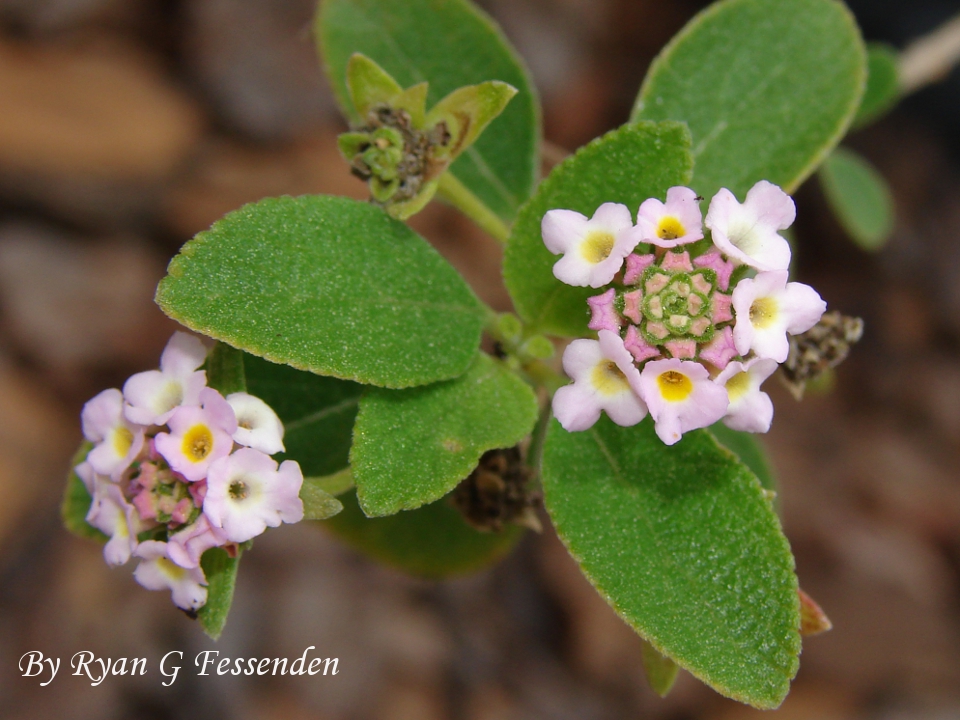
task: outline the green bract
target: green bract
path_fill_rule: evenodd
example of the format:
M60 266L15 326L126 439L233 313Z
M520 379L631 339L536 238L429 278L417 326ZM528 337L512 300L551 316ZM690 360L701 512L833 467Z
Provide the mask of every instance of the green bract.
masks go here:
M87 523L86 518L91 506L92 499L83 482L73 469L85 460L94 444L84 441L71 461L70 471L67 480L67 484L61 506L61 518L67 530L79 537L91 539L104 543L110 539L104 533Z
M504 278L519 315L539 331L570 337L587 335L588 313L586 299L598 293L595 289L571 287L554 278L552 267L559 258L545 248L541 234L541 220L547 211L553 209L575 210L589 217L605 202L624 203L635 217L639 204L651 197L664 197L669 187L688 183L693 168L690 150L690 134L682 124L673 122L644 122L619 128L590 143L555 168L520 212L511 234L504 257Z
M586 575L618 613L656 649L723 694L761 708L774 708L781 703L797 670L800 646L797 586L793 559L771 503L754 475L704 431L688 432L676 446L667 447L655 436L651 420L625 429L603 417L589 432L566 433L555 420L548 430L543 456L542 473L546 506L561 538Z
M369 58L358 53L350 57L347 68L347 87L356 113L361 119L354 131L339 136L341 154L351 163L354 174L369 182L373 200L384 206L391 215L400 219L406 219L424 207L440 186L440 177L454 160L471 146L491 121L501 113L517 90L505 82L491 81L459 88L442 99L427 113L425 106L429 84L424 82L403 90L390 75Z
M821 167L818 175L825 195L844 229L856 243L866 250L875 251L884 245L893 230L894 217L892 195L884 177L864 158L848 148L837 148Z
M498 560L512 548L522 535L522 529L512 525L497 533L484 533L471 528L454 508L444 499L411 511L402 512L388 517L368 518L359 507L353 492L340 496L344 506L343 512L324 522L322 526L370 557L414 575L429 578L441 578L474 572Z
M382 516L419 507L446 495L475 468L480 457L487 450L514 446L528 435L536 422L538 407L534 391L501 363L481 353L467 372L457 379L424 387L395 391L371 388L362 398L354 432L354 442L350 458L360 506L368 516Z
M417 234L376 207L350 199L326 196L269 198L231 213L186 244L173 261L158 289L157 302L167 314L192 329L269 360L322 374L385 387L408 387L456 377L468 368L476 355L486 311L459 274Z
M496 80L520 91L499 117L451 166L450 172L474 196L504 220L510 221L531 192L537 173L539 130L539 105L525 68L493 22L467 0L324 0L317 18L317 39L333 89L351 122L365 122L361 112L354 111L347 85L348 62L358 52L375 61L416 102L441 103L441 116L455 105L481 117L502 100L502 85L487 85L483 92L463 87ZM392 89L387 81L374 79L366 72L368 92L382 94ZM357 94L361 103L369 102L366 91ZM461 94L448 96L449 106L443 106L443 98L459 90Z
M677 35L654 62L637 99L632 120L676 120L689 124L696 167L692 187L708 200L723 186L741 198L758 180L769 180L790 193L819 165L842 136L858 108L866 77L865 49L850 11L837 0L721 0L703 11Z

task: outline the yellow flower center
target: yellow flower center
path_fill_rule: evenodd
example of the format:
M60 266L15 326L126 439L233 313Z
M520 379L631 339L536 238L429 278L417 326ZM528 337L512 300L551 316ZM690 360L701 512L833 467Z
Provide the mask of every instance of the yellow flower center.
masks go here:
M122 426L115 429L113 433L112 440L114 449L117 455L121 457L125 457L132 446L134 437L132 432L127 428Z
M734 403L748 391L750 386L749 377L749 373L743 371L734 375L726 381L725 386L728 392L729 400Z
M775 299L771 297L762 297L755 300L752 304L749 311L749 318L752 325L761 329L770 326L776 319L778 312L778 305Z
M184 434L182 446L182 452L190 461L198 463L204 461L213 450L214 440L212 432L207 426L200 424L192 427Z
M657 379L661 394L667 401L674 402L680 402L686 399L693 391L693 385L690 379L683 373L673 370L669 370L660 374Z
M157 569L165 576L172 581L180 581L187 573L187 571L166 558L157 558L156 563Z
M657 231L657 235L660 239L667 240L673 240L683 236L686 234L685 228L677 218L670 216L665 216L659 220Z
M594 387L601 395L610 396L617 394L629 389L629 384L624 374L613 361L606 360L597 364L594 368L592 372L591 380Z
M601 262L609 257L613 249L615 243L615 239L613 235L606 231L593 231L588 233L581 247L582 254L585 259L592 264L596 264Z

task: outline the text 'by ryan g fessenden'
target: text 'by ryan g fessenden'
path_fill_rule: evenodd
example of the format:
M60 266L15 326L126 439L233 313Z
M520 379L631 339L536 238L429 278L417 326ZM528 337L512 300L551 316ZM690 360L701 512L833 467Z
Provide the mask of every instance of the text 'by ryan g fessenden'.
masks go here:
M200 651L192 661L198 676L233 675L255 676L270 675L310 676L338 674L338 658L310 657L310 651L315 650L315 646L308 646L299 657L292 660L288 658L238 658L220 657L221 653L217 650ZM92 686L99 686L109 676L144 675L148 673L148 658L102 658L87 650L81 650L69 658L73 676L84 676L89 679ZM27 678L38 678L42 687L50 685L56 677L61 665L61 658L45 657L41 651L33 650L23 654L18 662L21 676ZM164 679L160 683L166 688L175 682L183 665L184 651L175 650L166 653L157 664L156 670Z

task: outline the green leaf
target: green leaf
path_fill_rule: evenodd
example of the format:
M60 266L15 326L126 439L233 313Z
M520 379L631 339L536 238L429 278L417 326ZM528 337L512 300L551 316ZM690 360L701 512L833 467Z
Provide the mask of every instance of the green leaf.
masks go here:
M324 520L337 514L343 509L342 503L325 489L322 478L310 477L305 477L299 495L303 503L305 520Z
M899 55L895 49L882 43L868 43L867 48L868 75L866 88L858 111L852 125L857 128L870 124L888 112L899 100L901 92L898 67Z
M863 157L850 149L840 147L835 150L821 167L818 175L825 195L839 222L852 239L865 250L872 251L880 250L889 238L893 230L894 214L892 195L884 177Z
M308 480L314 485L329 494L335 497L343 494L355 487L352 471L348 466L344 469L329 475L305 478L305 482Z
M724 186L741 198L761 178L779 185L791 193L819 165L843 135L858 108L866 77L865 49L850 11L837 0L721 0L700 13L675 37L654 62L641 89L632 116L633 121L671 119L688 123L692 136L696 169L692 187L708 199Z
M653 690L662 697L666 696L672 688L676 680L680 668L674 661L660 653L647 642L642 641L642 661L647 679Z
M224 396L238 392L247 392L246 384L243 352L219 341L208 355L205 363L208 385L217 390Z
M510 221L532 190L538 171L540 110L533 86L520 60L491 19L466 0L324 0L317 18L317 37L330 81L344 111L354 121L358 120L350 104L346 84L346 71L350 56L359 51L376 62L403 87L429 81L428 105L462 87L496 79L520 90L502 114L452 166L450 171L474 194L502 218Z
M639 123L617 129L592 142L557 166L540 185L531 200L521 209L506 248L504 260L504 279L520 316L540 332L572 337L586 335L589 316L586 298L599 293L593 288L575 288L562 283L554 277L552 268L559 258L548 251L541 240L541 220L549 209L568 209L577 211L589 217L604 202L624 203L635 214L641 202L651 197L664 198L669 187L688 183L693 169L689 133L681 123L662 123Z
M402 390L369 389L361 399L350 460L360 505L368 516L383 516L419 507L443 497L474 470L482 454L488 450L514 446L530 433L537 419L538 403L530 387L501 363L481 353L470 369L457 379L424 387Z
M84 441L71 461L71 467L61 506L61 519L66 529L78 537L105 542L110 539L106 535L86 522L86 518L92 503L92 499L83 482L73 469L85 460L94 444Z
M486 311L458 273L416 233L370 204L332 196L270 198L232 212L186 244L172 262L157 291L157 302L167 314L192 329L269 360L318 373L386 387L408 387L456 377L468 368L477 352Z
M475 572L493 563L509 552L522 535L522 529L512 525L498 533L482 533L470 527L453 507L444 499L411 511L402 512L388 517L366 518L352 492L341 497L344 507L343 512L324 522L321 526L365 554L374 559L413 575L436 579Z
M709 428L710 432L720 444L735 454L757 477L764 488L773 491L777 490L776 479L768 456L760 440L754 434L734 430L721 423L717 423Z
M197 617L205 633L214 640L219 639L225 626L233 598L240 557L242 549L238 548L236 557L231 558L223 548L213 548L204 552L201 558L201 566L208 583L206 604L198 610Z
M248 392L266 402L278 414L285 427L284 441L286 452L276 458L297 460L305 476L323 476L338 472L347 467L354 421L363 387L356 383L317 375L248 355L244 359Z
M678 444L668 448L655 436L650 419L632 428L619 427L604 417L589 431L569 434L552 420L546 440L542 468L545 502L558 533L591 582L621 616L657 650L723 694L761 708L775 708L782 701L797 670L800 647L798 594L793 558L771 503L754 475L704 431L689 432Z

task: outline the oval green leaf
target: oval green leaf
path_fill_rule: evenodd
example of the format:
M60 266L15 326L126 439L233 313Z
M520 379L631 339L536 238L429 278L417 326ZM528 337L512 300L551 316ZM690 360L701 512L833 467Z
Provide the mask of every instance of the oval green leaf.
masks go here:
M843 228L855 242L865 250L875 251L883 247L893 231L894 215L892 194L885 179L867 160L854 151L842 147L836 149L821 167L818 174L825 196Z
M642 87L631 120L676 120L688 123L692 136L696 169L692 187L708 199L723 186L741 197L760 179L770 180L791 193L821 162L841 138L859 106L866 77L865 49L852 14L837 0L721 0L700 13L666 47L653 64Z
M261 358L244 355L244 367L248 392L264 400L277 413L284 425L284 442L287 452L277 456L277 460L296 459L306 477L331 475L347 467L353 428L363 387L355 383L297 370L288 366L271 363Z
M710 432L720 444L735 454L757 477L764 488L775 492L777 488L776 481L771 463L761 442L755 434L734 430L721 423L717 423L709 428Z
M895 49L882 43L867 43L868 59L868 79L861 104L852 124L858 128L877 120L893 107L899 99L901 92L898 67L899 55Z
M552 420L546 440L542 468L545 502L558 533L591 582L621 616L657 650L724 695L761 708L774 708L782 701L797 670L800 647L798 588L793 558L773 507L754 475L704 431L691 432L671 448L658 441L649 419L631 428L620 427L603 417L589 432L568 433Z
M520 91L503 112L453 164L450 171L478 198L504 220L510 221L531 192L538 173L540 118L539 102L524 66L493 21L467 0L324 0L317 18L317 39L330 81L343 110L351 120L356 120L346 85L346 68L352 54L360 52L374 60L404 88L429 81L428 108L463 86L499 79Z
M539 186L535 194L521 210L513 227L504 255L504 279L519 315L538 331L575 338L587 334L588 310L586 298L599 293L596 289L571 287L554 278L552 269L559 257L551 254L544 245L541 234L541 220L549 209L568 209L577 211L589 217L604 202L624 203L634 215L642 201L652 197L663 199L669 187L689 183L693 168L690 150L690 136L685 126L674 122L657 123L645 122L621 127L586 145L557 166Z
M424 387L401 390L369 389L362 398L356 423L350 461L361 507L368 516L383 516L419 507L443 497L474 470L482 454L488 450L514 446L529 434L538 418L538 403L530 387L501 363L481 353L467 373L456 379Z
M219 639L226 624L233 598L242 547L237 547L236 554L233 558L223 549L218 547L205 551L201 558L201 567L207 580L207 601L197 612L197 617L204 632L213 640Z
M322 527L371 558L415 576L438 579L475 572L495 562L508 553L522 536L522 529L512 525L497 533L482 533L470 527L445 498L412 511L402 512L388 517L368 518L360 508L354 492L339 496L344 508L341 513L323 522Z
M157 291L157 302L166 313L188 327L257 356L305 370L374 385L397 388L420 385L455 377L467 370L477 352L486 311L459 274L415 232L368 203L332 196L269 198L232 212L187 243L171 263Z

